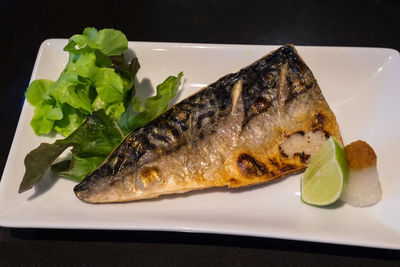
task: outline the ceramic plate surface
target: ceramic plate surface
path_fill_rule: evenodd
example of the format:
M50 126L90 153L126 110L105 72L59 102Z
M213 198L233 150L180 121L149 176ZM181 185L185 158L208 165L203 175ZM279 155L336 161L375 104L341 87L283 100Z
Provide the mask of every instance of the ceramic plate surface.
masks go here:
M53 142L52 138L35 136L30 126L33 108L25 101L0 186L0 225L11 227L154 230L199 232L257 236L398 249L400 245L400 178L398 174L400 143L400 74L400 59L398 51L381 48L313 47L297 47L299 52L316 77L326 99L336 115L345 144L361 138L373 146L378 156L378 170L383 191L383 200L376 205L368 208L354 208L346 204L328 208L318 208L306 205L300 201L300 175L293 175L274 183L239 190L213 189L165 197L159 199L120 204L94 205L84 203L77 199L73 192L74 182L47 173L45 179L33 189L22 194L16 193L25 170L23 162L25 155L44 141ZM175 103L228 73L237 71L242 67L248 65L278 46L271 46L129 42L128 58L137 55L142 66L138 75L138 81L145 87L154 87L170 75L177 75L180 71L184 72L184 82ZM61 49L68 43L66 39L49 39L41 45L32 75L32 80L40 78L57 79L68 59L68 54Z

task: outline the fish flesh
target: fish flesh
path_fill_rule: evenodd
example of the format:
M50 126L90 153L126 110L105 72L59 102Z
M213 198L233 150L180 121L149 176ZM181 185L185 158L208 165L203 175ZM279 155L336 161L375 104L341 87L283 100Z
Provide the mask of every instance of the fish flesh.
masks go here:
M239 187L268 182L305 169L311 157L331 135L342 141L339 128L334 115L327 103L313 74L301 58L293 45L285 45L237 72L225 76L170 108L145 126L130 133L115 150L111 153L100 167L88 175L74 190L78 198L86 202L95 203L124 202L157 197L164 194L180 193L213 187Z
M305 169L311 157L331 135L342 141L335 116L329 107L312 72L303 61L293 45L285 45L270 53L248 66L235 73L228 74L172 107L145 126L130 133L107 158L98 169L87 175L83 181L74 188L77 197L83 201L93 203L123 202L153 198L166 194L180 193L213 187L229 187L234 188L268 182Z

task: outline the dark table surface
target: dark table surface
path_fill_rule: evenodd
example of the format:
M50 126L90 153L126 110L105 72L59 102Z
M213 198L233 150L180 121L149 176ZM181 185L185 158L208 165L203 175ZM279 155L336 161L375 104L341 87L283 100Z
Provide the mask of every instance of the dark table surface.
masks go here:
M39 46L47 38L67 38L76 33L80 33L85 26L94 26L98 28L112 27L124 32L129 40L144 41L247 44L284 44L290 42L299 45L386 47L400 50L400 1L369 0L365 1L287 1L193 1L189 0L149 1L116 1L12 1L0 0L1 43L0 56L2 67L0 73L0 124L2 128L0 132L0 171L4 168L19 117L25 89L28 84ZM0 227L0 265L101 265L178 266L206 265L213 266L257 266L261 265L276 266L400 266L400 251L253 237L189 233L128 231L70 230L66 229L14 229Z

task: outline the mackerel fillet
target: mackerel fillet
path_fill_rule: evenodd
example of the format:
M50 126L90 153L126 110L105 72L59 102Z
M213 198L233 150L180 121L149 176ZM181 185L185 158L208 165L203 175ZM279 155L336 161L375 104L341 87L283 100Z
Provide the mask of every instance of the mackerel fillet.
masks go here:
M189 191L213 187L239 187L268 182L304 170L312 156L331 135L342 141L339 129L334 115L324 98L314 76L292 45L286 45L272 52L236 73L228 74L167 110L147 125L130 133L116 149L112 152L101 166L86 177L74 190L78 198L86 202L97 203L124 202L157 197L164 194L181 193Z

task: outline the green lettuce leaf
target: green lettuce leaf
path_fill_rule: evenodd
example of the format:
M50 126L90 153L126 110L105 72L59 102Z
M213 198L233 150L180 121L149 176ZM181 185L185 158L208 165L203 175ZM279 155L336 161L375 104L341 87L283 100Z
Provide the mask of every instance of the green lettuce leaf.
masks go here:
M81 35L73 35L63 50L69 52L69 61L57 80L53 82L49 80L38 80L31 83L26 92L26 98L35 108L34 114L31 124L36 134L47 134L54 130L66 137L79 127L84 120L86 116L102 108L111 119L119 118L127 105L127 99L132 97L132 88L134 84L134 74L130 64L124 62L124 68L112 62L110 56L117 57L124 61L121 55L128 47L128 42L124 34L119 31L111 29L105 29L98 31L94 28L86 28ZM76 109L71 112L71 108Z
M63 116L61 120L57 120L54 122L53 129L59 133L64 136L68 136L83 123L86 118L86 115L78 110L71 107L71 106L67 105L63 105L62 110Z
M71 160L62 161L51 166L51 170L55 173L59 174L59 175L67 177L77 181L77 182L81 182L85 176L97 168L104 161L104 157L92 156L94 157L79 157L73 154Z
M37 148L33 150L26 156L25 161L26 172L20 185L19 192L23 192L30 189L38 182L53 163L67 148L72 147L72 151L73 155L71 160L64 161L55 165L52 169L58 173L69 177L79 182L90 172L100 165L109 153L121 142L123 135L117 124L108 117L103 110L94 112L91 116L88 116L84 123L75 131L71 135L64 139L57 140L53 144L43 143Z
M50 80L44 79L40 79L32 82L30 86L30 90L27 91L25 95L27 100L31 105L35 106L41 103L44 98L48 98L48 95L49 89L54 83L55 82Z
M120 127L124 132L126 134L135 129L141 127L145 125L167 109L171 101L176 95L178 89L181 83L181 79L184 73L180 72L177 76L169 76L164 82L157 86L157 91L155 96L149 97L142 106L140 98L135 98L131 103L126 110L118 120Z
M55 159L57 159L61 154L68 146L68 144L57 144L57 142L53 144L43 143L37 148L28 153L24 161L26 170L22 181L20 184L18 192L21 193L26 191L33 187L37 183L41 180L43 176Z
M50 132L54 124L54 120L58 118L62 118L62 113L60 109L60 105L57 105L56 101L48 96L50 87L55 83L53 81L44 79L39 79L41 80L36 80L31 83L30 88L26 93L26 98L29 103L35 106L38 106L34 111L33 117L31 121L31 125L36 134L46 134Z
M108 56L114 56L119 55L126 51L128 47L128 41L126 37L122 32L112 29L103 29L99 31L92 27L88 27L84 29L84 30L82 35L75 35L71 37L67 46L64 50L75 53L80 52L78 51L87 46L94 49L98 49Z

